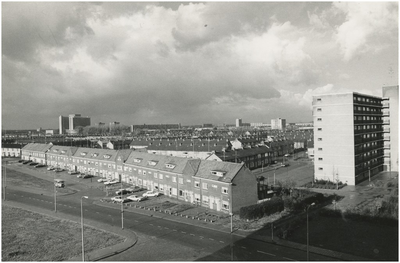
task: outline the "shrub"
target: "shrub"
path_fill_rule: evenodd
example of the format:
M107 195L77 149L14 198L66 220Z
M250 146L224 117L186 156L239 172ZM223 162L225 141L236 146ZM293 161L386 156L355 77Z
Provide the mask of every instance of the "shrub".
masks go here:
M281 198L277 197L274 197L270 200L262 203L241 208L239 214L241 219L251 219L249 220L261 218L265 216L273 214L277 212L280 212L284 210L284 202Z

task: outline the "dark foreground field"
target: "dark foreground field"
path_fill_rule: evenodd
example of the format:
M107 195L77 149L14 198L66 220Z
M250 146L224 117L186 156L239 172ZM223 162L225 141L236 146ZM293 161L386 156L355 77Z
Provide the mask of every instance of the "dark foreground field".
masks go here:
M56 219L51 217L17 208L2 205L2 261L64 261L76 256L81 255L81 229L80 224L65 220ZM110 233L87 227L85 227L85 251L89 252L98 249L110 246L124 241L124 238Z

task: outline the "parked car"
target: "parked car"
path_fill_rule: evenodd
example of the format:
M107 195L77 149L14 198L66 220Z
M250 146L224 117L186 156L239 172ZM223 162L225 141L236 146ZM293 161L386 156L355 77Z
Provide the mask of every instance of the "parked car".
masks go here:
M130 191L129 191L126 189L120 189L115 192L117 194L115 195L119 195L124 194L122 195L127 194L132 192Z
M149 191L145 192L142 196L147 197L157 197L161 195L161 193L154 191Z
M134 187L126 188L126 190L132 193L136 191L139 191L140 187L136 186Z
M119 183L119 180L114 179L114 180L104 182L105 185L111 185Z
M110 199L114 202L120 203L124 203L128 201L126 198L122 198L121 196L116 196Z
M79 174L79 172L75 171L70 171L72 170L68 171L68 174L72 175Z
M283 156L287 157L290 157L290 154L286 154Z
M25 161L24 159L20 159L22 160L18 160L18 163L21 163Z
M47 168L48 171L55 170L55 167L51 166Z
M55 182L54 183L56 187L60 188L64 188L65 186L65 185L64 181L59 179L55 179Z
M34 166L38 164L40 164L36 162L32 162L28 164L31 166Z
M135 202L139 202L147 199L148 198L144 196L130 195L132 196L128 196L127 199L128 199Z
M105 178L99 178L101 179L96 180L101 183L101 182L105 182L109 180Z
M281 163L281 167L285 167L290 165L286 163Z
M61 168L57 168L53 171L57 172L61 172L65 170Z
M33 162L31 160L27 160L27 161L22 162L22 164L27 164Z
M34 166L36 167L34 168L39 168L47 166L43 164L38 164Z
M85 175L86 177L86 173L81 173L77 175L77 178L84 178Z
M93 175L89 174L85 174L80 178L83 178L84 179L93 177Z

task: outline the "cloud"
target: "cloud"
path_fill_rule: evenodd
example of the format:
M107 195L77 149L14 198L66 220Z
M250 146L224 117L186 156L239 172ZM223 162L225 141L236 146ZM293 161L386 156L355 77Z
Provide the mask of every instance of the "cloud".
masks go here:
M335 38L340 47L345 61L348 61L355 56L368 52L374 52L380 50L380 46L375 43L381 44L376 40L384 36L390 36L393 34L397 35L398 16L397 15L397 3L383 2L357 3L351 2L335 2L333 6L346 15L346 21L337 27Z

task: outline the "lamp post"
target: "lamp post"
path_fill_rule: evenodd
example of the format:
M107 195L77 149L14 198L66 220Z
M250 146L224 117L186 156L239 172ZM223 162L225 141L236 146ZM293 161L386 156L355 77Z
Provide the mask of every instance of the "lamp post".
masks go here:
M3 188L4 194L4 202L6 199L6 169L7 161L5 162L4 173L4 177L3 181L4 189Z
M124 217L123 219L124 210L123 203L122 191L123 193L122 182L122 177L120 177L121 183L121 189L120 193L121 199L121 226L123 230L124 226L124 223L123 225L124 219L123 221Z
M315 205L315 203L311 203L313 204L308 205L306 209L307 221L306 219L307 223L307 261L309 261L309 226L308 211L310 207Z
M230 213L231 219L231 229L230 233L231 241L231 260L232 262L234 257L233 252L233 238L232 234L233 230L233 214L232 212Z
M368 167L369 181L370 182L371 181L370 172L370 167Z
M83 198L87 199L89 197L87 196L82 196L81 199L81 226L82 242L81 240L82 244L82 261L85 261L84 246L84 226L83 221L84 223L83 218L83 201L82 203Z
M276 168L274 168L274 183L273 181L274 185L275 187L275 178Z
M54 183L53 181L54 185L54 211L57 212L57 192L56 185L56 181L55 176L56 178L56 172L54 172Z

